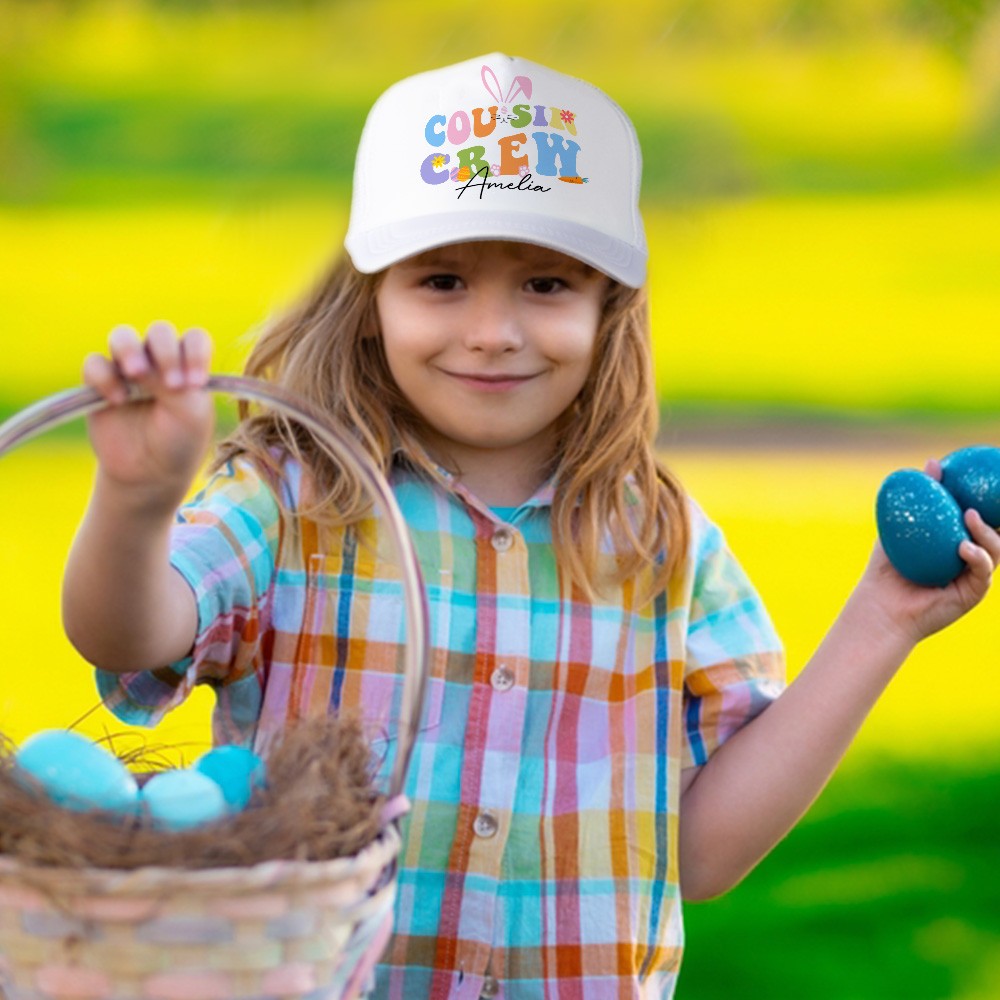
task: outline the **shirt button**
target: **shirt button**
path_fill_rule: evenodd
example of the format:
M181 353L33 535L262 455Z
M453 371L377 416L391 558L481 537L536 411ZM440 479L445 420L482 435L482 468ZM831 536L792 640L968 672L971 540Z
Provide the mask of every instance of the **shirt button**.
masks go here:
M500 528L492 535L491 542L494 548L498 552L507 552L511 547L514 540L512 532L505 528Z
M483 1000L483 998L494 998L499 994L500 986L498 980L492 976L486 976L483 981L480 997Z
M478 814L474 822L474 831L476 835L482 838L491 838L497 833L499 824L494 814L488 811L483 811Z
M493 672L491 676L491 683L493 688L499 692L505 692L509 690L513 687L515 681L514 672L505 664L500 664Z

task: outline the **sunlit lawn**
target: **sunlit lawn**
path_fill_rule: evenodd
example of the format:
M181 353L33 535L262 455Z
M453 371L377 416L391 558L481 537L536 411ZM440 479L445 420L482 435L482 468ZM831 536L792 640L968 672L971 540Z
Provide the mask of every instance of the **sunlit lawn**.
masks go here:
M273 208L209 209L185 206L119 209L41 209L0 211L0 316L4 329L4 365L0 380L0 403L23 402L78 382L85 353L105 349L108 331L119 322L143 328L155 319L169 319L180 327L200 325L212 332L217 346L216 370L238 371L249 344L249 333L273 308L308 284L334 246L343 239L345 220L339 205L284 203Z
M878 198L864 197L751 199L692 209L686 214L654 214L651 229L652 295L660 391L667 400L717 400L731 406L741 402L802 403L839 410L897 408L997 412L997 379L989 358L996 352L1000 296L996 265L1000 258L1000 189L926 192Z
M664 399L680 406L690 401L889 410L911 408L984 414L996 408L996 377L988 358L995 347L1000 298L994 263L1000 259L1000 194L943 192L884 199L768 199L708 205L685 212L650 211L651 281L658 383ZM292 201L251 209L245 207L0 210L0 319L4 332L4 364L0 382L0 406L9 406L76 382L84 353L103 348L107 331L119 321L142 327L157 317L209 328L219 344L218 369L236 370L246 350L248 332L271 312L307 286L342 241L346 221L340 204Z
M18 742L37 729L69 726L98 704L92 669L76 654L62 633L59 609L61 576L68 549L88 496L93 464L89 449L84 442L51 444L35 440L0 461L0 508L5 516L6 526L0 556L8 614L4 640L4 679L0 689L0 730ZM179 746L195 741L202 746L209 740L208 719L212 701L211 694L203 689L151 736L150 731L132 731L144 738ZM108 712L99 708L78 727L93 738L129 731ZM187 759L195 755L196 746L182 751Z

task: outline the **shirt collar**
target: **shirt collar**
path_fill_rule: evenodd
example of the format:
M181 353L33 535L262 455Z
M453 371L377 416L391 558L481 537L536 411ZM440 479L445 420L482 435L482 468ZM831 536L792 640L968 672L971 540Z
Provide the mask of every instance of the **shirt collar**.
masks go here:
M393 452L393 467L405 468L428 476L444 489L460 498L463 502L484 513L489 513L488 505L461 483L452 472L435 462L420 444L415 443L412 449L404 449L402 445L397 445ZM519 510L525 508L550 508L554 502L555 486L555 475L553 474L541 484L532 496L518 506Z

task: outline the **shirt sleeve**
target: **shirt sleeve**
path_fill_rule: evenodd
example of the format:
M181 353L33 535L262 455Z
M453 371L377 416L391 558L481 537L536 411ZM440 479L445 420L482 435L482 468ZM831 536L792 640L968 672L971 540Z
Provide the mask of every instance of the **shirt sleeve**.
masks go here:
M208 683L222 693L216 712L224 703L232 727L237 732L257 718L261 695L258 671L260 641L264 630L266 601L274 572L280 529L280 511L275 495L248 459L235 459L217 472L198 495L178 510L171 540L171 564L191 587L197 602L197 635L190 655L156 670L127 673L96 671L97 687L106 706L127 724L152 726L183 701L197 683Z
M691 552L694 561L687 636L684 695L684 732L682 767L703 766L719 746L760 713L781 693L785 685L785 662L783 648L760 597L728 547L721 530L692 503Z

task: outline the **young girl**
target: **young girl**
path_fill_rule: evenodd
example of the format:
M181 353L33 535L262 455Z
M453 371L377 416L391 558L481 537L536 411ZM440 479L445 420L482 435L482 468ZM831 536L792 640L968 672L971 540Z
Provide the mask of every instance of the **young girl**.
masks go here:
M305 300L265 331L248 362L247 373L277 381L349 426L388 478L410 526L428 588L432 620L431 682L410 771L395 931L375 984L379 997L672 997L682 951L681 900L716 896L737 883L793 825L818 794L874 702L918 640L957 619L983 598L1000 555L1000 538L970 511L963 575L946 589L917 588L896 575L878 546L846 606L811 661L784 694L781 648L759 599L715 527L653 456L655 413L644 280L646 249L638 208L640 153L628 118L597 89L538 65L496 54L401 81L375 103L360 143L346 256ZM110 357L89 356L84 377L113 403L124 401L127 379L151 393L150 402L109 408L90 419L99 468L92 499L68 563L64 621L74 644L97 668L102 697L126 721L153 724L200 682L215 689L214 738L262 746L291 719L357 706L391 731L404 633L398 571L360 485L306 431L273 414L249 414L223 446L208 487L178 513L212 435L212 405L201 387L210 368L208 335L156 322L144 334L119 326L110 336Z

